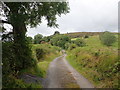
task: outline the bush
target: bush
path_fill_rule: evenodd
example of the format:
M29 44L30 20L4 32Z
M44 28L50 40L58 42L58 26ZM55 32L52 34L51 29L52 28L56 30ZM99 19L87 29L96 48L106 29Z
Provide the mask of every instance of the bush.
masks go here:
M59 31L55 31L54 34L55 35L60 35L60 32Z
M50 41L52 38L52 36L46 36L48 37L43 37L41 41L50 42Z
M100 52L97 52L97 50L94 54L96 57L100 55Z
M9 76L9 80L10 81L6 82L6 86L2 86L3 89L7 87L8 88L41 88L43 87L39 84L33 83L26 83L21 79L16 79L15 77L11 76Z
M23 71L21 70L26 69L30 67L35 65L36 61L32 58L32 54L31 49L28 43L27 42L23 43L26 45L24 47L18 44L16 44L10 41L11 42L6 41L8 42L2 42L2 50L3 48L2 57L2 64L3 62L2 71L2 83L3 87L7 87L13 83L15 82L12 82L10 76L15 77L17 77L20 71ZM17 49L19 52L20 53L16 53L15 51L16 47ZM22 47L18 49L17 47L21 47L20 46ZM20 49L23 48L25 49ZM19 54L19 58L18 56Z
M89 38L89 36L87 35L85 35L84 38Z
M68 49L71 50L75 49L77 46L76 44L71 44Z
M36 49L36 54L37 60L41 60L39 59L43 58L43 56L45 53L46 52L42 49Z
M33 42L33 38L29 36L30 37L26 37L27 42L30 44L34 43Z
M66 35L55 35L51 40L51 45L58 46L64 49L65 49L65 44L71 42L71 39Z
M111 46L115 41L116 43L116 37L111 33L107 31L105 32L103 32L103 33L99 35L99 37L101 41L104 45Z
M77 39L73 41L73 43L80 47L82 47L86 45L85 41L82 39Z
M43 36L40 34L38 34L34 36L34 43L36 44L40 44L41 41Z
M3 51L2 56L2 64L3 62L2 71L2 86L5 87L9 84L10 81L10 77L8 77L12 74L14 74L15 70L14 71L15 67L14 65L15 61L15 53L13 51L13 43L12 42L8 42L6 43L2 43L2 47Z
M66 43L65 46L66 51L69 47L71 45L69 44L71 43Z

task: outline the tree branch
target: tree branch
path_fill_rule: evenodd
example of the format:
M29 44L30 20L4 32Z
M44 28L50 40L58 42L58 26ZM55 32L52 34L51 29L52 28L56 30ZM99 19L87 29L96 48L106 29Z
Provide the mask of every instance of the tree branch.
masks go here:
M0 23L4 23L11 24L10 22L2 20L0 20Z

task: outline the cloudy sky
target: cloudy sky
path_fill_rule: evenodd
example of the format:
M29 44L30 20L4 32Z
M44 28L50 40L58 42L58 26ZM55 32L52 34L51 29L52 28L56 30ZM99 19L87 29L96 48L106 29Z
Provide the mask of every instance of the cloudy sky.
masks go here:
M57 18L57 22L59 25L59 29L53 28L48 28L46 24L47 22L43 20L43 23L35 28L28 28L28 30L27 35L30 36L35 37L33 36L39 33L45 36L47 36L52 35L55 31L59 31L60 33L75 32L90 32L107 31L105 30L115 32L119 31L118 30L118 3L120 0L69 0L70 11L71 12L66 15L62 15L62 16Z

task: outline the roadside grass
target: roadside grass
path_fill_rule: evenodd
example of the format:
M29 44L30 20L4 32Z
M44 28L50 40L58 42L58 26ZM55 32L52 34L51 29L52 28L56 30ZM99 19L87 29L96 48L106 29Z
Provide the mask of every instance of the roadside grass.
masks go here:
M79 85L73 83L69 83L65 85L65 88L79 88L80 89Z
M17 79L16 82L17 85L20 85L19 89L20 88L41 88L43 87L39 84L32 83L30 84L26 83L21 80ZM16 85L15 87L17 87Z
M28 69L26 69L20 72L20 74L30 74L41 77L41 78L45 78L46 76L46 72L47 74L48 67L51 61L55 59L57 57L61 55L61 49L60 48L55 46L51 46L50 44L32 44L31 47L32 45L32 49L34 60L36 60L37 64L36 62L36 66L32 67ZM46 53L42 56L44 57L39 60L37 60L36 54L35 50L36 52L36 49L43 49L45 52ZM36 84L31 84L31 86L32 88L37 87L43 88L42 87L42 85L38 84L40 85ZM29 85L28 83L27 85Z
M38 62L37 63L35 67L32 67L23 71L23 73L27 73L25 74L29 73L37 76L44 77L46 76L46 73L50 62L57 57L61 55L61 49L60 48L55 46L51 46L50 44L33 44L32 47L33 55L34 59ZM36 54L35 50L38 49L43 49L45 52L44 56L42 56L44 57L39 60L37 60Z
M40 48L41 48L46 51L46 53L40 61L39 59L36 67L35 70L36 71L36 75L43 77L47 76L46 75L47 70L50 62L56 58L57 57L61 55L61 49L59 47L53 46L52 46L49 44L45 45L47 44L40 44L42 45L37 45L33 46L33 53L34 51L33 55L36 59L35 50L35 49Z
M100 43L99 36L91 36L88 38L84 39L87 45L84 47L78 47L72 50L68 50L67 52L68 56L66 57L69 63L79 72L89 80L95 87L104 88L109 88L109 87L113 88L117 88L118 86L118 64L119 66L118 57L118 41L113 44L112 46L108 47Z
M50 53L52 54L48 54L50 55L45 57L45 61L38 62L36 69L36 73L37 71L36 75L40 76L44 78L46 77L46 75L50 62L56 58L56 57L60 56L60 54L56 54Z
M9 88L17 88L15 89L20 88L30 88L28 89L35 88L42 88L42 85L41 84L31 83L26 83L21 79L19 79L11 75L12 76L8 76L10 77L9 81L12 83L9 84L9 82L7 83L10 85ZM3 88L4 90L4 87Z

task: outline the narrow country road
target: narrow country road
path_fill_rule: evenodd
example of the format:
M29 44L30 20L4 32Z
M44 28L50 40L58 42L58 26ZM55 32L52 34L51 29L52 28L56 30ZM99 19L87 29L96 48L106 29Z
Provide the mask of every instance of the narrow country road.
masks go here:
M85 78L81 75L70 65L69 64L66 60L66 58L65 60L66 54L63 55L55 59L50 63L49 68L47 74L47 76L43 83L44 88L94 88L92 84Z

